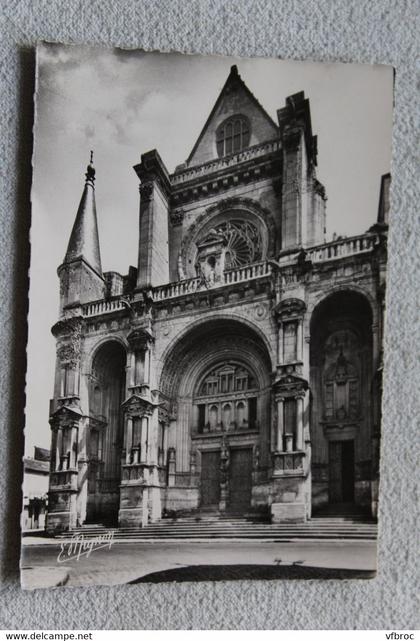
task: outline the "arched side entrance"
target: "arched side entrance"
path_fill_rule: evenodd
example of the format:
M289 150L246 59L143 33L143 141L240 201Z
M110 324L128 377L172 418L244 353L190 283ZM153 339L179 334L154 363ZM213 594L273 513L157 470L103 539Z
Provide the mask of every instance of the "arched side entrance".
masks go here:
M94 521L111 524L117 524L119 503L119 488L121 476L121 461L123 437L123 420L121 406L124 399L126 355L125 349L119 342L110 340L99 347L93 358L89 384L89 406L88 453L89 464L88 473L88 488L87 521Z
M166 508L180 510L202 509L245 513L253 507L253 489L258 478L269 468L270 422L270 383L271 363L264 341L256 332L240 321L219 319L205 322L192 329L177 342L166 357L160 380L160 390L170 409L171 418L168 435L169 456L175 463L168 487Z
M355 291L340 291L329 296L318 304L311 317L310 378L312 397L311 439L312 445L312 503L314 511L324 508L331 512L366 508L370 506L372 454L372 311L367 298Z

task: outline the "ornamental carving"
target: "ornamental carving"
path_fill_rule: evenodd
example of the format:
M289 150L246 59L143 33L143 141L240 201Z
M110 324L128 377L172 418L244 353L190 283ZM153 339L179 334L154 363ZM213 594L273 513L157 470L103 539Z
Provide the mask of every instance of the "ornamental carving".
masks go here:
M273 390L276 400L279 400L285 398L303 398L305 395L308 388L308 382L304 379L294 375L288 374L277 380L273 385Z
M74 316L59 321L52 327L51 331L54 337L57 338L69 335L73 338L80 338L82 333L83 317L79 316Z
M171 224L173 227L181 225L184 219L185 212L182 208L180 209L174 210L170 212L170 220Z
M78 427L81 416L79 412L73 412L70 408L64 407L60 407L50 419L50 424L53 430L58 429L62 429L69 428Z
M261 321L266 319L268 314L268 305L265 303L257 303L254 308L254 316L257 320Z
M143 328L139 328L132 331L127 337L129 343L131 348L138 351L143 351L147 350L154 341L152 334L147 330Z
M225 257L225 269L233 269L262 260L262 241L261 234L257 226L248 221L232 219L221 223L217 225L208 232L207 237L211 235L220 239L224 247Z
M227 198L206 209L204 213L198 216L194 223L191 224L182 241L181 250L182 264L184 272L186 273L189 265L187 255L195 245L199 237L200 229L204 227L212 218L220 220L220 224L224 224L223 216L226 215L225 221L235 218L244 222L248 222L254 227L258 228L258 232L261 236L261 230L266 225L266 232L267 237L265 241L267 246L263 248L259 240L256 249L252 251L256 256L261 252L261 259L254 258L254 261L264 259L266 254L269 256L275 254L276 228L274 218L270 211L251 199L247 198ZM242 241L238 246L239 239L235 236L232 240L234 246L233 248L235 256L238 252L240 257L245 246ZM260 221L261 229L260 229L257 221ZM241 220L241 212L243 212L243 217ZM249 248L245 251L249 252Z
M140 185L139 189L142 202L146 202L150 201L153 195L153 182L147 182Z
M300 299L294 298L286 298L279 302L276 306L273 311L278 320L281 321L285 319L294 319L301 318L304 314L306 310L306 305L304 301Z
M167 407L163 404L159 406L158 411L158 421L168 426L170 418L170 414Z
M62 364L66 364L72 366L73 368L77 366L80 360L82 335L83 320L79 317L74 317L60 321L53 326L52 331L53 335L58 339L57 350L57 355Z
M136 395L131 397L123 403L123 408L126 415L127 416L132 418L137 417L152 416L155 406L151 403L145 399Z
M66 363L72 366L72 367L76 367L79 361L80 355L80 340L79 343L67 343L62 345L57 348L57 355L62 364Z
M325 344L324 351L326 360L323 375L323 417L325 421L345 421L357 419L360 413L360 370L358 342L356 337L351 331L341 330L330 335Z

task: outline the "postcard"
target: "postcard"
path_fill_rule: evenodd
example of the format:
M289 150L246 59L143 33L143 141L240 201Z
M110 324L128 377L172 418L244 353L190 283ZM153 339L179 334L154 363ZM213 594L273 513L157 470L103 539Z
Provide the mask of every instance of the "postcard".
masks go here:
M199 56L40 43L37 50L32 203L31 259L21 576L23 588L148 582L250 579L367 578L375 576L381 417L382 344L386 278L394 69L387 66Z

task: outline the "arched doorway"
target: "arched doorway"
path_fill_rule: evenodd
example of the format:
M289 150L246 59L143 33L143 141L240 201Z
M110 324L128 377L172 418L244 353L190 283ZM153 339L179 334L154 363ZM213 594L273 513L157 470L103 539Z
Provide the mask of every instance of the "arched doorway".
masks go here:
M168 509L199 509L245 513L254 507L256 477L268 472L270 461L270 385L271 363L267 347L262 336L243 322L231 319L217 319L204 322L193 328L177 341L166 356L160 380L160 389L174 417L169 427L168 444L174 453L176 464L176 471L173 477L173 488L168 488Z
M93 358L89 384L89 411L88 456L89 463L88 474L88 498L87 521L111 524L116 524L118 519L119 497L119 489L121 473L121 461L123 437L123 420L121 408L125 392L125 377L126 355L124 347L118 342L114 340L110 340L99 347Z
M372 429L371 411L372 367L372 310L366 297L356 291L340 291L329 296L318 304L312 315L311 325L310 373L312 396L311 440L312 444L312 503L314 511L325 509L331 512L368 508L370 504L372 453L371 433Z

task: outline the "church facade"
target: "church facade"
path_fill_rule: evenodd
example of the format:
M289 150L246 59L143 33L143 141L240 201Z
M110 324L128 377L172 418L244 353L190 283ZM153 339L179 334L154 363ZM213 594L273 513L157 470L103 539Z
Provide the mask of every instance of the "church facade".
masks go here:
M92 522L142 527L167 515L205 512L264 516L275 522L304 522L318 511L340 509L346 504L375 517L377 507L383 322L389 177L383 178L378 223L361 235L325 242L326 192L316 176L317 140L312 131L309 101L302 92L289 97L274 123L244 83L234 65L188 160L170 175L156 150L143 154L136 169L140 192L138 265L125 275L102 271L96 213L93 164L88 165L85 186L63 264L58 269L60 284L60 317L52 329L57 345L54 397L50 402L51 460L47 529L53 532Z

